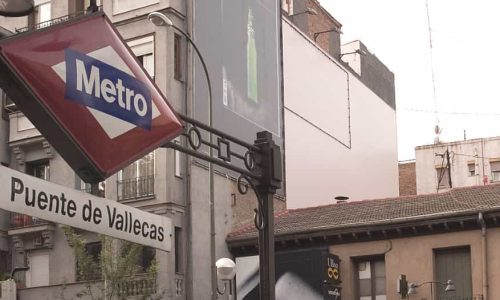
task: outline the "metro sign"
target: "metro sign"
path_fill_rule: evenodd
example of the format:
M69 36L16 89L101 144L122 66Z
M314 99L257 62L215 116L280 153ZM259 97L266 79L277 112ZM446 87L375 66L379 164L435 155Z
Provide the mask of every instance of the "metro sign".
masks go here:
M39 30L0 40L0 86L83 180L90 182L101 181L127 165L175 137L182 131L182 125L178 117L104 14L97 13Z

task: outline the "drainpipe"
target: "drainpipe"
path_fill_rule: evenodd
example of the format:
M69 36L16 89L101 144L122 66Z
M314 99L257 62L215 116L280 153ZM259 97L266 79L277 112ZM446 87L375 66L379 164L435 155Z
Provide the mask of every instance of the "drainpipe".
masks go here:
M486 229L486 225L485 221L483 217L483 213L479 211L478 216L478 221L481 226L481 235L482 257L482 279L483 287L482 285L483 300L487 300L488 298L488 282L487 261L487 250L486 245L487 247Z

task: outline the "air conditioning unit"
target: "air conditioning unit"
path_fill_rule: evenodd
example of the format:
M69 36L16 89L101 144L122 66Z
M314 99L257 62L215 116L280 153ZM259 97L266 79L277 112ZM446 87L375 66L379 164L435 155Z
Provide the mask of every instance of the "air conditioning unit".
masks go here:
M40 236L38 236L34 238L33 241L33 245L34 247L38 247L43 246L43 238Z

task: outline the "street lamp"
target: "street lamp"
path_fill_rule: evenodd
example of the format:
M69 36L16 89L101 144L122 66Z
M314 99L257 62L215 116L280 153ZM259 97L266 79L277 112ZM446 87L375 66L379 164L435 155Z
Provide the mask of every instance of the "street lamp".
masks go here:
M227 285L228 282L229 284L234 277L236 272L236 266L234 261L228 258L222 258L218 260L217 260L216 264L217 270L217 278L223 281L224 285L224 287L221 292L217 284L217 291L219 295L223 295L226 291Z
M148 20L152 23L157 26L171 27L183 35L192 46L201 61L206 78L208 87L208 95L209 99L208 108L208 123L209 127L213 127L212 106L213 99L212 96L212 90L210 78L206 64L197 46L187 33L175 25L173 23L169 18L162 13L158 12L153 12L148 15ZM215 229L214 194L214 172L212 163L208 162L209 176L209 187L210 193L209 197L210 215L210 229L211 251L212 299L216 299L217 282L215 264ZM213 148L209 146L209 157L213 158ZM211 131L209 137L210 144L213 145L213 136Z
M425 284L430 284L431 299L434 299L433 288L432 289L433 284L438 284L444 286L445 286L445 292L449 292L456 291L456 288L453 283L451 279L446 281L448 282L444 283L437 281L431 281L423 282L419 284L414 283L410 283L408 287L408 291L407 293L408 295L417 293L417 288Z

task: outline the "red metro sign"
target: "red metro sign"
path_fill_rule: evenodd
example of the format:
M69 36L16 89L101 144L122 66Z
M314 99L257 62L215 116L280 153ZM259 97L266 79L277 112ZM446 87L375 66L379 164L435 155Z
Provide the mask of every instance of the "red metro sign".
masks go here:
M48 27L38 31L21 34L0 41L0 85L7 93L21 110L62 156L81 178L88 182L96 182L102 180L178 135L182 129L182 125L178 117L104 14L99 13Z

